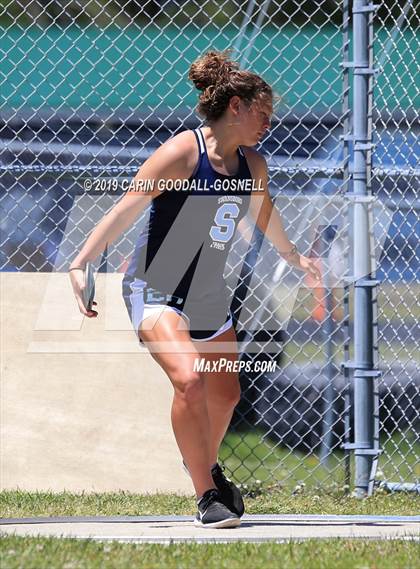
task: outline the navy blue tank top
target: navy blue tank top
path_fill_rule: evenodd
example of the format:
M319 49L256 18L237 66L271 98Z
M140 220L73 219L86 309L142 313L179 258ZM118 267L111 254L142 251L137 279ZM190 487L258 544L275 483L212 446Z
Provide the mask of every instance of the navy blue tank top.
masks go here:
M247 212L253 185L253 181L243 150L238 147L239 169L235 175L227 175L216 172L209 161L203 134L199 128L194 131L199 149L199 158L195 170L188 180L178 180L172 189L167 189L152 200L149 221L140 235L136 244L135 250L125 274L125 278L135 277L143 280L151 287L170 295L193 298L198 301L225 293L225 285L223 274L228 254L232 244L237 225Z

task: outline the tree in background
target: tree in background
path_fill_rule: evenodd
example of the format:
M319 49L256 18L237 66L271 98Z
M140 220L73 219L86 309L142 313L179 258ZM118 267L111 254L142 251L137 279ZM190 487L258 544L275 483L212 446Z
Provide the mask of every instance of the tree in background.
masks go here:
M23 26L35 23L42 27L56 25L64 27L75 24L82 26L93 24L101 27L113 24L123 26L133 23L140 25L152 23L161 26L173 23L181 27L192 23L201 27L211 22L218 26L224 26L230 23L240 26L249 0L224 1L209 0L198 3L194 0L88 0L83 3L77 0L24 0L17 1L0 0L0 24L11 25L16 22ZM309 23L323 26L329 22L339 25L341 21L342 0L273 0L268 7L268 17L266 21L278 26L291 22L300 26ZM391 15L394 19L401 13L402 5L394 0L386 0L380 4L379 18L387 19ZM256 0L252 20L256 19L265 0ZM418 3L412 10L419 18L420 8ZM237 9L241 1L242 10Z

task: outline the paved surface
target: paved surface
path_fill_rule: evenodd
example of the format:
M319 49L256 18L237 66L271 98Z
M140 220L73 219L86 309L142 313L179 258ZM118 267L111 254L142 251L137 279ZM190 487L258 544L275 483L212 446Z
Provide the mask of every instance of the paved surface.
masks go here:
M183 471L182 460L171 426L170 412L174 391L165 373L144 347L140 348L128 316L121 293L122 273L98 273L96 280L100 318L84 318L75 303L67 273L1 272L0 277L2 296L2 318L0 331L3 335L2 354L5 365L2 373L0 427L4 434L1 441L0 489L54 492L117 492L122 489L137 494L173 493L191 496L195 493L192 481ZM68 219L67 229L72 234L76 218ZM87 201L81 202L87 210L91 207ZM69 246L63 242L64 251Z
M237 541L260 542L270 541L279 542L317 538L411 539L420 540L420 516L390 516L282 515L244 515L240 528L214 530L194 527L192 516L143 516L93 517L39 518L0 519L0 533L24 536L46 536L101 540L116 540L126 542L153 543L190 542L228 542Z

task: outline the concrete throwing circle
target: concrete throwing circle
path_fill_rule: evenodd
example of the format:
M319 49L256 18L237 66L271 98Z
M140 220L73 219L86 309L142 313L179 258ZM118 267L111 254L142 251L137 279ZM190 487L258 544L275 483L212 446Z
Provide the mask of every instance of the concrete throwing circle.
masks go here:
M313 515L270 515L243 515L241 526L231 529L218 529L196 528L193 524L193 516L129 516L107 517L60 517L16 518L0 519L0 534L5 535L69 538L142 543L160 543L165 544L187 542L210 542L227 543L239 541L252 542L286 542L296 540L338 538L385 539L403 539L420 541L420 516Z

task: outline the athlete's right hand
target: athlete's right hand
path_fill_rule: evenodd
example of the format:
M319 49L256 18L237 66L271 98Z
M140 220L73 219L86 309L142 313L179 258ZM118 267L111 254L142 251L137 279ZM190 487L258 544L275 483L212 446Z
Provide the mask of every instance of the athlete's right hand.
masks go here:
M94 310L87 310L84 305L83 298L83 294L85 286L85 274L83 269L76 269L69 271L69 276L72 286L73 290L80 312L86 316L90 318L98 316L98 312ZM92 305L98 305L94 300Z

